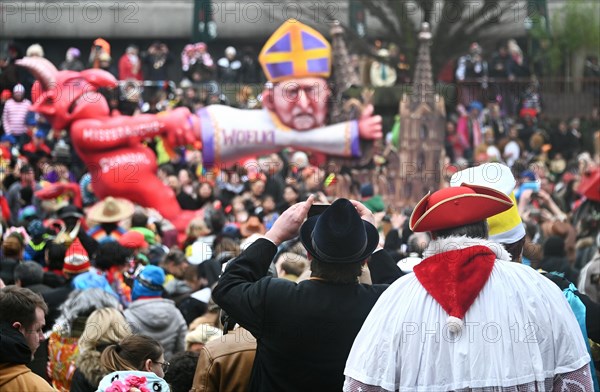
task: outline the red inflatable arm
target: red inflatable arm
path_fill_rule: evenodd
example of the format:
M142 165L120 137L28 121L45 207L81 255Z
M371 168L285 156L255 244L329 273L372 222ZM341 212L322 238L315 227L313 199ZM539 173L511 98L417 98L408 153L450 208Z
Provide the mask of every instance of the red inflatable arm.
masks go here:
M82 208L82 201L80 189L79 184L75 183L54 183L46 186L39 190L34 193L36 197L42 200L51 200L59 197L63 195L69 195L73 199L73 204L79 208Z
M58 71L47 59L26 57L16 63L28 69L37 79L33 93L35 102L32 108L46 117L55 130L69 129L73 146L86 165L92 176L92 187L97 197L102 198L108 196L123 197L143 206L156 209L163 217L171 221L180 232L184 232L188 223L198 212L192 211L182 211L171 188L162 183L156 175L157 167L155 153L141 143L142 140L159 136L164 137L170 146L198 145L201 139L199 118L183 108L155 115L123 116L110 116L108 102L96 89L117 87L117 80L108 72L95 69L80 72ZM52 199L71 192L76 205L81 206L80 190L77 184L59 184L51 185L35 194L42 199Z

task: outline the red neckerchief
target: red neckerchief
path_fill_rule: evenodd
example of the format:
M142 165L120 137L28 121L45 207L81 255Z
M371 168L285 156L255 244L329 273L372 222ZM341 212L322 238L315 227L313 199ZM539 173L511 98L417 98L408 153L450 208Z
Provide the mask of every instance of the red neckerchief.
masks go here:
M478 245L465 248L439 253L425 259L421 263L414 267L414 272L418 280L427 291L442 307L449 315L462 319L469 308L473 303L490 276L496 257L495 253L486 246Z

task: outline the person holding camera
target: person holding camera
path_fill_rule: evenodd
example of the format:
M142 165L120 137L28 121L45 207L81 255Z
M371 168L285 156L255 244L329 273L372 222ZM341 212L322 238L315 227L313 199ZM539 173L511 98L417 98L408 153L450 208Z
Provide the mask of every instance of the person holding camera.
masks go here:
M266 234L251 245L236 259L231 261L213 291L213 298L239 325L251 332L258 342L256 356L248 390L323 391L341 390L344 381L343 368L354 338L375 302L388 286L359 284L359 280L367 259L371 258L369 265L395 262L384 252L378 250L379 237L373 215L362 203L340 198L319 214L307 218L314 200L312 194L307 201L295 204L285 211ZM298 232L311 262L312 277L299 283L265 276L281 242L297 237Z
M168 73L168 67L173 61L172 57L166 44L159 42L154 42L142 56L143 70L143 75L146 80L157 81L162 81L169 80Z

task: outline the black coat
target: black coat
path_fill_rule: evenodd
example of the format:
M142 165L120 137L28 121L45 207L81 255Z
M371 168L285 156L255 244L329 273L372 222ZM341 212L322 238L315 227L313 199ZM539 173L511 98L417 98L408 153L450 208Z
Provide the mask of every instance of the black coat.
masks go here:
M90 383L79 369L75 369L71 383L70 392L94 392L97 390L97 386Z
M343 372L346 360L354 340L369 312L388 285L334 284L319 280L307 280L297 284L290 281L266 276L270 264L277 251L277 246L265 239L259 239L227 267L213 292L213 298L228 314L257 338L258 345L249 390L254 391L338 391L342 389L344 378ZM393 261L386 252L380 251L372 256L370 265Z

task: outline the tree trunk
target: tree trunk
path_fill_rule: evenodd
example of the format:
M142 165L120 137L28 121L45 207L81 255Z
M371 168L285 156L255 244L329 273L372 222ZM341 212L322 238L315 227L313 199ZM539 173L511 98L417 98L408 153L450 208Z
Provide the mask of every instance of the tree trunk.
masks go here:
M584 72L585 62L587 50L582 48L583 49L578 49L572 52L571 57L571 63L572 65L571 74L573 82L573 88L575 93L580 93L582 90L583 81L582 80Z

